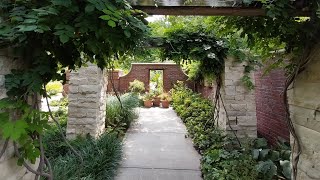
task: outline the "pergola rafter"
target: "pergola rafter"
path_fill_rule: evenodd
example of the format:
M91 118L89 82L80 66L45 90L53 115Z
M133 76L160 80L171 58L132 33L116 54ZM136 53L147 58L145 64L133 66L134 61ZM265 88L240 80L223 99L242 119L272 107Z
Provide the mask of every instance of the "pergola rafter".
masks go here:
M261 8L249 7L221 7L199 6L145 6L137 5L132 7L142 10L150 15L176 15L185 16L189 15L206 16L262 16L266 15L265 10ZM292 15L295 16L310 16L310 12L308 11L298 10Z

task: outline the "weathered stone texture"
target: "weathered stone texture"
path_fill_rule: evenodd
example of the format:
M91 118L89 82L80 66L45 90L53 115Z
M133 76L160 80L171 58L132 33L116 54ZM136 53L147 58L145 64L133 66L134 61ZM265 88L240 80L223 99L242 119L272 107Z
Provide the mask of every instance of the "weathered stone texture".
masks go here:
M105 121L106 95L106 90L105 86L107 81L105 77L105 72L98 68L96 65L91 64L87 67L84 67L75 72L71 72L70 79L69 106L68 108L69 112L68 116L67 135L68 138L74 138L78 135L84 135L89 134L94 137L99 136L104 130L105 125Z
M301 143L302 147L302 152L299 163L298 168L298 180L316 180L320 179L320 140L320 85L320 43L314 49L312 53L310 62L304 71L296 78L294 86L288 93L291 116L296 131ZM293 144L293 138L291 138L292 146Z
M19 179L24 180L29 180L34 179L34 175L22 167L17 165L17 160L14 156L13 144L14 143L10 142L3 156L0 160L0 179L3 180L15 180ZM24 67L23 61L19 60L19 58L13 56L11 51L7 50L8 49L2 50L0 48L0 99L7 97L6 92L6 90L4 86L5 79L5 75L10 73L12 68L13 69L19 69ZM1 150L4 144L4 140L0 138L0 150Z
M227 112L225 112L222 102L220 102L219 121L219 125L222 129L231 130L230 125L232 128L240 138L243 137L256 137L257 133L256 110L254 92L254 90L249 90L241 83L241 79L244 74L244 65L234 61L232 58L227 58L225 65L225 72L223 75L223 84L221 90L221 95Z

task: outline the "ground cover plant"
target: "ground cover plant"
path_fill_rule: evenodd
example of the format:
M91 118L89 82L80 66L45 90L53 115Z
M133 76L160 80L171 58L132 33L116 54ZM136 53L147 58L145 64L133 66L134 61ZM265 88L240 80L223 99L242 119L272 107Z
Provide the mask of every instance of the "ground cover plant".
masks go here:
M186 88L183 83L179 82L171 91L173 100L172 104L174 109L186 125L188 132L188 134L193 141L195 147L202 156L201 161L201 170L205 180L219 179L228 180L254 180L258 179L269 180L273 178L287 179L291 179L291 171L289 158L290 154L290 148L289 146L276 149L270 149L267 143L264 139L246 140L247 139L242 140L242 146L239 145L233 136L227 134L218 127L218 123L214 121L214 110L212 102L203 98L198 94L194 93L191 89Z
M118 100L117 96L108 96L107 100L106 115L106 127L108 132L114 132L118 134L118 136L123 136L128 128L130 127L130 125L137 116L136 111L135 113L135 108L140 106L141 103L137 94L133 93L128 93L121 95Z
M119 134L123 135L125 131L132 121L136 116L133 110L133 108L138 106L139 102L138 98L136 95L129 93L121 96L121 103L123 108L120 107L120 103L115 96L109 96L107 112L108 118L107 124L109 124L107 132L97 139L93 139L91 136L83 137L78 137L74 140L70 141L70 143L81 156L83 160L81 164L81 159L76 155L73 152L63 139L58 127L53 123L51 123L49 128L45 132L43 137L45 152L45 154L52 166L53 175L53 179L61 180L70 179L87 179L104 180L113 179L122 157L122 148L121 139L118 138ZM66 133L67 119L67 108L68 102L66 98L53 102L54 105L58 105L59 107L58 111L53 112L55 118L59 119L63 133L64 135ZM123 128L120 132L120 127Z

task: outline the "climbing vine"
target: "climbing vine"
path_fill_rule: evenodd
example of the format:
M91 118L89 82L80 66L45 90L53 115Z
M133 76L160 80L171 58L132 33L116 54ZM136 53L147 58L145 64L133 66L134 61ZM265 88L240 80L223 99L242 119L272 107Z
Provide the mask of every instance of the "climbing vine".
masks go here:
M301 150L301 146L291 120L287 98L287 91L294 81L295 78L305 69L305 65L310 61L310 53L315 44L319 43L320 27L320 18L319 14L320 6L319 2L315 0L305 1L291 1L287 0L271 1L267 1L261 0L262 8L266 9L266 16L262 17L227 17L211 18L211 23L214 23L220 33L225 35L238 34L247 42L246 45L252 51L253 55L262 60L263 63L268 65L266 72L279 67L286 69L288 77L286 83L283 95L283 101L286 106L286 117L288 126L294 142L292 164L293 174L294 179L296 179L297 173L297 167ZM308 17L299 17L295 16L295 12L299 10L309 12ZM249 5L252 1L248 1Z
M63 69L67 67L72 70L88 62L92 62L103 68L116 57L120 57L130 53L148 32L148 28L144 19L145 14L138 10L133 10L129 4L124 0L44 0L40 1L28 0L1 0L0 5L0 48L9 48L22 60L25 65L24 69L12 70L12 73L5 76L5 85L8 97L0 101L0 134L6 141L0 152L0 157L4 154L9 142L13 141L16 154L19 158L19 164L25 166L29 171L52 180L49 160L44 155L42 141L42 135L47 127L50 114L39 110L38 103L40 96L47 97L45 85L51 80L65 80ZM27 161L34 163L40 157L39 168L33 169L28 165Z

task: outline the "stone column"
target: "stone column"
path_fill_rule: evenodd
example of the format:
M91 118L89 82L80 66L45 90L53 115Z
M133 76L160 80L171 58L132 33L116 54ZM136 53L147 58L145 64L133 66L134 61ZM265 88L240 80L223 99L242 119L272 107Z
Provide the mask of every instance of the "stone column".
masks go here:
M305 70L298 75L291 90L288 91L288 97L290 109L290 113L294 126L296 132L300 141L302 147L302 151L300 157L298 167L298 175L297 180L320 180L320 140L320 85L320 42L313 50L310 61ZM290 139L292 148L293 148L294 144L292 136Z
M0 160L0 179L13 180L19 179L24 180L29 180L34 179L35 175L28 171L23 167L17 165L17 158L14 157L14 152L13 143L11 142L10 141L3 157ZM5 80L5 75L11 73L11 69L20 69L24 67L25 67L24 62L20 59L22 58L14 57L12 54L9 49L0 49L0 99L6 98L7 97L6 92L6 90L4 86ZM0 151L4 145L4 141L0 135ZM31 167L35 168L36 164Z
M78 135L85 135L89 134L94 137L98 137L104 131L105 127L106 105L106 81L105 71L103 71L94 64L89 64L88 67L83 67L76 71L71 72L70 79L70 86L69 99L67 131L67 138L71 139L76 137Z
M219 121L219 127L226 130L231 130L228 123L227 116L228 115L231 127L236 133L240 137L257 137L257 129L256 110L255 101L254 90L249 90L242 84L241 79L244 74L244 64L236 62L231 58L227 58L225 64L225 71L223 75L223 81L221 89L221 94L224 104L226 108L227 112L225 112L222 102L220 102ZM249 75L252 77L252 81L254 81L253 72Z

